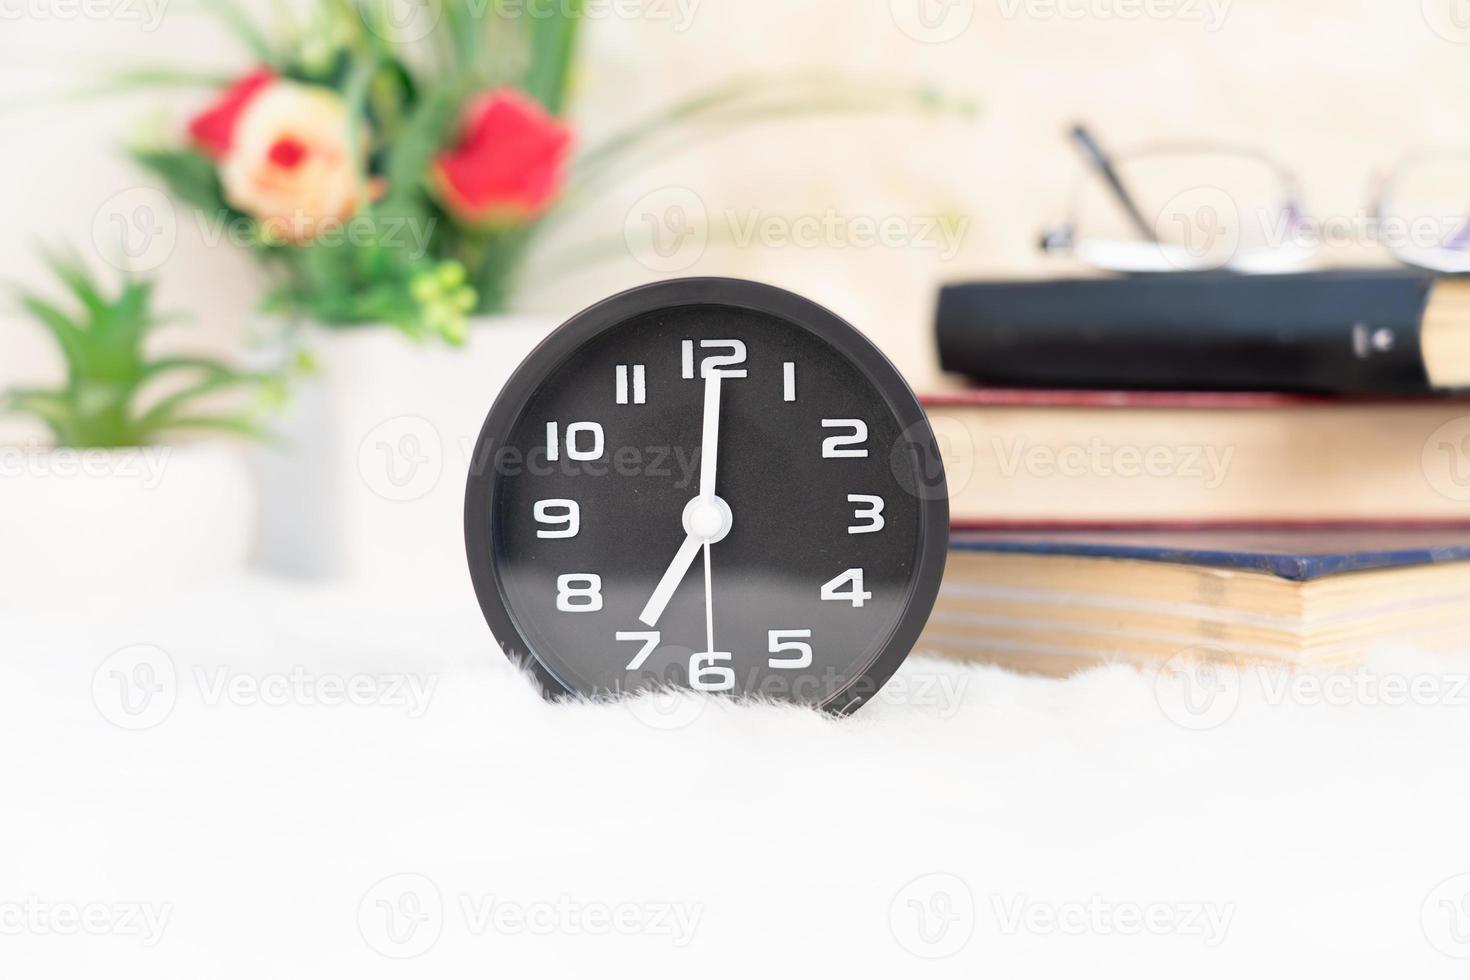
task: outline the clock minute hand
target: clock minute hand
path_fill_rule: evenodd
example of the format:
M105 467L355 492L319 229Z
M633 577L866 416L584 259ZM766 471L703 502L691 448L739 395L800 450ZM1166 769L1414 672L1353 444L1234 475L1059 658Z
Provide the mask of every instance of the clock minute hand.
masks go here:
M710 370L706 380L701 451L700 497L707 499L715 496L722 375L718 370Z

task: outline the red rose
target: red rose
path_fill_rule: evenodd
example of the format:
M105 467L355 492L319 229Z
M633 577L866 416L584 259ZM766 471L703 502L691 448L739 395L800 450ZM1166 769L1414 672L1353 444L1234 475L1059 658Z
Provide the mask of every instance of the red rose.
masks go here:
M458 145L435 158L432 181L444 205L456 216L475 223L518 222L537 217L546 210L562 186L564 165L572 143L572 130L555 119L526 94L511 88L501 88L478 99L466 112Z
M201 150L211 157L222 158L231 149L235 127L239 117L250 102L275 80L275 73L263 67L237 81L210 107L193 118L188 127L190 135Z

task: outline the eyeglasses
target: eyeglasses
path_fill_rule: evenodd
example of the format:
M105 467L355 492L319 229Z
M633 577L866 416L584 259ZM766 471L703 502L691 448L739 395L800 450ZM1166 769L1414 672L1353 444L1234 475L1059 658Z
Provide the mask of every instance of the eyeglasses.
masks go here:
M1321 220L1309 219L1298 178L1288 169L1254 148L1208 143L1158 143L1111 155L1085 126L1075 126L1069 135L1085 166L1074 187L1068 220L1043 232L1041 247L1049 254L1070 256L1096 268L1132 273L1198 271L1223 268L1243 273L1286 273L1315 267L1323 246L1368 241L1384 246L1399 262L1444 274L1470 273L1470 147L1423 148L1407 154L1387 180L1377 181L1362 211Z

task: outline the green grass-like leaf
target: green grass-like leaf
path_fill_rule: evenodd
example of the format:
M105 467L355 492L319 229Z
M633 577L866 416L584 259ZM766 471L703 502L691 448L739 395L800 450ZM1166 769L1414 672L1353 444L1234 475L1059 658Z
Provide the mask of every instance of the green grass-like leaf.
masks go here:
M554 115L563 115L567 101L583 10L583 0L564 0L554 15L530 18L530 58L522 83L523 89Z

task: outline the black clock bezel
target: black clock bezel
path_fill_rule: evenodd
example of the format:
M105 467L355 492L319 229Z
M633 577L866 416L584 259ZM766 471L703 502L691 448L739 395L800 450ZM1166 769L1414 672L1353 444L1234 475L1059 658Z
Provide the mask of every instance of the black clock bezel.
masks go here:
M690 277L663 281L632 288L589 307L552 332L517 368L492 406L478 437L466 489L465 536L470 576L482 613L505 654L514 662L530 670L549 699L583 696L563 683L525 641L508 606L494 557L497 544L492 537L495 481L494 450L512 430L526 406L552 372L591 340L633 318L660 310L696 306L723 306L768 314L814 334L852 360L887 403L921 462L939 477L916 492L920 509L920 534L914 572L898 622L872 663L818 708L844 716L857 710L886 684L917 643L935 605L948 552L949 514L947 485L937 444L923 407L903 377L882 352L859 331L830 310L787 290L754 281L713 277Z

